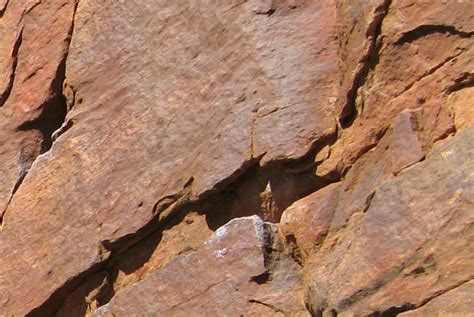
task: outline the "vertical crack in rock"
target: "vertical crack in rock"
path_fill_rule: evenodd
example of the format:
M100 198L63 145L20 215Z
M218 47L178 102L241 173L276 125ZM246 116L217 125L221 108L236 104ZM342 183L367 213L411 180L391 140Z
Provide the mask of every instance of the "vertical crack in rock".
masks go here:
M13 86L18 60L18 56L19 50L21 46L23 37L23 26L18 34L12 49L11 55L12 59L12 63L10 73L9 80L4 92L0 95L0 107L1 107L5 104L9 97L11 93Z
M10 96L15 78L16 69L17 67L19 50L21 46L23 37L23 32L24 28L22 27L16 38L12 51L11 55L12 59L12 63L10 76L9 81L5 90L0 96L0 108L3 106ZM14 195L20 186L27 173L27 169L22 169L15 184L5 207L0 214L0 227L3 226L3 219L6 211L13 198ZM5 10L9 2L7 1L3 10L4 10ZM1 15L4 15L2 11Z
M40 155L50 150L53 142L53 133L62 127L65 122L65 118L69 108L66 98L63 91L66 69L66 63L69 52L69 48L72 38L74 30L74 23L78 2L79 1L75 1L71 24L66 39L66 49L63 58L59 64L54 78L51 84L52 98L41 107L42 111L38 118L24 123L17 128L18 131L37 130L41 132L43 139L41 144Z
M388 13L391 2L391 0L385 0L380 6L375 9L375 15L366 32L366 36L370 39L370 43L366 53L358 63L362 64L354 76L351 86L346 96L346 101L343 107L339 120L341 127L346 128L351 125L357 115L357 110L355 105L358 89L365 83L367 76L377 60L381 44L379 41L381 34L382 23Z
M67 58L74 28L74 20L78 2L76 0L71 25L66 38L67 43L67 47L64 55L58 66L55 76L51 84L52 98L41 106L42 111L38 117L32 120L25 122L16 128L17 131L25 131L36 130L40 132L42 136L39 154L43 154L50 150L54 139L57 135L53 137L54 132L61 128L61 132L70 127L70 124L64 122L68 109L67 101L63 93L63 85L65 78L65 71ZM13 62L12 69L13 69L7 91L0 97L0 108L10 95L13 84L18 57L18 54L22 41L23 28L22 28L16 41L12 52ZM20 187L23 181L28 173L30 168L34 162L19 162L25 166L21 171L11 193L5 208L0 215L0 225L3 225L3 218L15 194Z

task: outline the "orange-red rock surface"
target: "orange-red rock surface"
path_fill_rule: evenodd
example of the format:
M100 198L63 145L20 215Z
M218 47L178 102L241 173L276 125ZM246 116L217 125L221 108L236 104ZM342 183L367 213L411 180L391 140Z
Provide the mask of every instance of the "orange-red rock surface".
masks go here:
M474 3L470 1L360 0L266 0L198 1L0 0L0 316L397 316L473 316L474 224Z

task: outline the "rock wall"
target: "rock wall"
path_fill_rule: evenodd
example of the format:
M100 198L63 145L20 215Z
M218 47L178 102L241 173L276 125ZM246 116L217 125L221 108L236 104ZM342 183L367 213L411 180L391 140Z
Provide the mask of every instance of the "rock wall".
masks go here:
M265 0L193 1L9 0L0 1L0 316L473 316L474 234L474 49L474 3L470 1L360 0Z

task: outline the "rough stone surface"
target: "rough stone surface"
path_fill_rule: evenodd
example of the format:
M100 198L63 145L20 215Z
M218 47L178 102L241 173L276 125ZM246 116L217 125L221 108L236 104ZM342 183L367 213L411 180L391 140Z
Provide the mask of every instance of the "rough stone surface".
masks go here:
M468 315L473 269L472 203L474 125L473 72L474 3L470 1L360 0L266 0L198 1L0 0L0 316L87 316L103 314L135 315L146 314L186 315L323 316ZM223 241L216 238L224 229L229 231Z
M221 227L207 240L203 248L189 254L179 256L165 266L148 277L128 288L114 297L111 302L97 310L93 316L141 315L150 315L187 316L191 310L193 314L205 316L217 315L232 316L245 316L251 312L255 303L270 306L281 312L285 312L284 308L279 308L277 304L271 305L266 303L268 299L254 297L260 285L259 278L267 271L266 264L268 256L266 249L271 239L271 233L268 226L257 215L251 217L236 219ZM285 292L285 287L292 287L291 283L286 282L277 289L281 292ZM197 277L200 279L200 283L189 283Z
M2 176L0 184L0 217L2 217L14 192L37 156L51 146L50 134L61 124L65 113L61 103L62 78L64 74L64 64L69 42L75 4L73 0L57 1L4 1L3 6L0 4L0 54L0 142L0 172Z
M472 316L474 313L472 308L474 304L474 281L471 280L435 298L427 303L422 307L409 312L402 313L398 316L408 317L429 316Z
M349 225L345 229L352 232L338 237L336 246L331 236L326 237L327 249L323 246L319 253L315 253L308 268L310 276L308 299L314 312L331 311L365 314L376 311L383 313L399 308L403 311L420 305L432 297L472 278L473 249L472 242L473 201L469 198L474 194L473 159L474 130L467 129L442 146L435 149L424 162L417 164L398 177L388 181L378 187L366 211L354 214Z
M280 222L283 233L287 235L290 239L294 238L296 243L302 250L305 257L315 251L320 245L328 233L336 209L338 196L340 189L340 183L327 186L327 187L299 200L286 209L283 214Z

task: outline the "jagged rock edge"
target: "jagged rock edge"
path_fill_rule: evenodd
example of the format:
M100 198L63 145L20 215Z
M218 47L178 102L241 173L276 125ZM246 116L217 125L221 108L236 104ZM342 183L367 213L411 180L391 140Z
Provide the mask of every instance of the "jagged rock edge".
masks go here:
M79 1L77 0L75 2L72 20L66 39L68 41L66 50L64 55L58 66L55 76L52 81L51 87L53 91L53 97L39 107L43 110L35 119L25 122L16 128L17 131L23 131L31 129L37 129L44 133L41 129L41 123L42 118L48 116L50 104L51 104L62 103L61 100L55 100L63 98L62 86L65 79L65 72L66 62L69 51L69 46L71 42L74 28L75 15ZM64 113L64 118L60 124L49 133L43 135L43 139L40 145L41 149L39 154L31 164L29 169L22 170L13 187L8 201L4 209L0 215L0 229L5 225L3 221L4 217L15 194L20 187L28 173L40 155L44 154L50 150L55 139L53 136L54 132L61 128L66 122L64 121L66 113ZM18 52L21 46L22 40L23 26L20 31L12 51L12 56L14 59L11 77L5 100L3 100L3 95L0 99L0 108L5 103L9 96L13 85L18 56ZM41 1L30 8L28 12L41 3ZM40 127L35 127L38 123ZM58 106L62 108L61 104Z
M359 59L357 72L355 73L350 87L346 94L346 99L338 119L342 128L346 128L351 125L357 115L357 110L355 105L358 89L363 86L372 67L373 61L378 54L380 48L377 42L381 35L381 28L384 19L387 15L391 4L391 0L386 0L378 7L374 11L375 14L373 19L366 29L366 37L371 40L366 53Z

